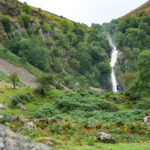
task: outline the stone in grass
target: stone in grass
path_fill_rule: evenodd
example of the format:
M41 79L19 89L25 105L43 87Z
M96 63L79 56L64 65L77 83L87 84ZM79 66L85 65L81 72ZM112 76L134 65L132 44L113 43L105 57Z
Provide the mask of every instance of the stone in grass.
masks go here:
M98 134L98 138L101 142L108 143L115 143L116 141L114 137L108 134L101 132Z
M27 128L36 128L36 126L32 121L28 121L30 122L25 123L24 127Z
M1 104L0 105L0 109L6 109L6 106L5 106Z
M17 103L17 107L22 110L25 111L26 109L26 108L22 103L19 103L18 105Z

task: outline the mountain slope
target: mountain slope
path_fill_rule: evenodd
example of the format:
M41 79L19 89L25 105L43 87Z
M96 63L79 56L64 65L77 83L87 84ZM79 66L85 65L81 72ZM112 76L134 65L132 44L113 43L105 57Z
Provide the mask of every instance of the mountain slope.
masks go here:
M0 59L0 72L2 72L8 76L12 73L15 72L19 73L18 74L19 80L22 82L26 85L30 87L36 87L36 85L33 81L35 80L35 77L26 70L22 68L19 68L9 63L2 59Z
M136 16L140 14L138 13L144 12L148 14L150 14L150 0L148 0L148 1L136 9L130 12L121 18L126 18Z
M131 12L123 17L122 17L111 22L103 26L106 31L110 33L114 41L120 52L118 59L118 63L116 67L118 78L119 83L121 84L124 90L126 90L130 87L133 87L135 92L134 93L141 95L141 94L144 90L148 95L149 85L149 76L147 77L142 77L142 75L146 75L147 74L149 70L146 65L147 60L145 60L149 57L150 45L150 1L147 2L140 7ZM142 72L140 76L140 72L143 67L144 67L146 72ZM142 68L139 64L144 64Z
M80 24L67 19L62 16L58 16L54 14L47 12L37 8L31 7L25 3L24 4L20 3L16 0L0 0L0 32L2 36L0 36L0 42L7 51L12 53L17 56L24 62L30 63L33 66L41 70L41 71L50 73L56 76L61 83L68 87L73 88L78 81L82 86L90 86L97 87L110 88L110 83L109 79L110 75L109 56L110 56L111 49L108 42L104 36L101 31L101 26L93 24L94 25L90 28L83 24Z

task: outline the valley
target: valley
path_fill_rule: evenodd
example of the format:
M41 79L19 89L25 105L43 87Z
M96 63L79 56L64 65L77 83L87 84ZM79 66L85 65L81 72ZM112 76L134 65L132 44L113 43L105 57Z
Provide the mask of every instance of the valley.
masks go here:
M150 29L149 1L134 11L121 18L112 20L110 23L104 23L103 25L93 24L89 28L87 25L74 22L63 17L30 6L26 3L21 3L16 0L0 0L0 125L0 138L4 139L6 136L6 140L0 141L0 148L9 150L9 146L15 150L32 150L31 145L41 150L121 150L150 150L150 127L149 123L144 123L144 118L146 113L150 113ZM32 140L32 141L25 139L22 135ZM4 138L2 128L6 133ZM9 132L5 127L9 129L14 132ZM120 85L119 91L116 85Z

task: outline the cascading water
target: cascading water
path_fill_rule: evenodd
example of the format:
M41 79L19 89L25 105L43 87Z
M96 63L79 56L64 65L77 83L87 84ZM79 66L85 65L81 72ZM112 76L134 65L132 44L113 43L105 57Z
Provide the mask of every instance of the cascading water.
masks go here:
M112 90L113 92L117 92L117 80L115 74L115 66L117 62L118 53L117 49L112 40L110 36L108 39L109 39L110 46L112 47L111 60L110 65L112 69L111 76Z

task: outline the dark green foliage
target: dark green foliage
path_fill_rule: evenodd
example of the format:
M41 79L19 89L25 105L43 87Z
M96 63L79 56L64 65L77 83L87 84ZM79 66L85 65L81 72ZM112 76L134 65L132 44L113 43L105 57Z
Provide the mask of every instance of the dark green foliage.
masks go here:
M130 89L131 93L133 94L140 93L138 94L143 95L145 96L149 95L150 91L150 77L149 79L150 75L150 52L148 49L147 51L143 51L139 56L138 65L138 70L139 72L136 80L133 84Z
M94 112L98 111L104 112L102 111L109 112L114 112L120 110L114 104L105 100L102 100L101 96L98 94L94 94L94 93L82 90L78 90L80 91L72 92L71 92L65 96L58 98L53 104L50 108L56 109L62 113L67 113L67 114L72 116L73 114L73 119L76 112L77 116L81 111L82 116L79 116L80 118L85 117L90 118ZM49 114L52 118L51 112L50 110L50 114L44 112L44 110L45 106L42 106L36 113L36 114L41 110L43 110L44 115L48 117L49 117ZM56 116L56 114L53 114L53 116ZM42 117L42 114L41 115Z
M60 58L55 58L55 59L53 63L52 65L51 63L51 68L55 71L53 72L60 73L61 73L64 67L63 62Z
M38 82L39 88L44 90L50 88L51 88L51 86L55 84L55 78L50 74L43 74L43 75L37 78L36 80L37 84Z
M7 17L2 17L0 20L4 28L6 33L12 32L11 31L11 22L9 18Z
M149 110L150 108L150 99L148 97L145 101L145 99L138 103L138 105L137 103L135 107L138 109Z
M47 104L43 106L42 106L39 110L34 113L33 117L36 118L49 118L57 115L58 113L59 115L59 111L51 104Z
M28 37L24 37L18 34L16 34L9 42L6 46L14 53L19 56L23 58L26 58L28 61L30 63L36 67L44 71L44 72L48 72L50 70L49 63L49 53L48 49L45 48L44 45L41 40L38 36Z
M94 98L87 95L84 96L84 93L79 94L74 92L71 93L59 99L55 102L57 108L63 112L63 113L67 113L71 111L77 110L81 110L86 112L87 111L106 110L107 111L116 111L118 110L115 105L112 104L99 98Z
M18 105L20 103L25 104L34 100L34 97L32 95L28 94L19 94L15 95L14 97L12 97L10 105L10 107L17 107L17 103Z

